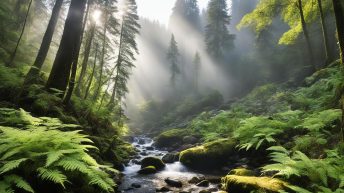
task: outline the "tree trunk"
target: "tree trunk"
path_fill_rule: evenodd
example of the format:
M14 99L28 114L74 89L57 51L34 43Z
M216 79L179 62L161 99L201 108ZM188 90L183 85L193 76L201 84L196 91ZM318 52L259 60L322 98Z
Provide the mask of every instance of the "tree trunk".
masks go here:
M336 20L337 32L338 39L339 43L340 56L341 60L341 68L343 76L344 76L344 6L341 0L332 0L333 4L334 11ZM342 85L341 92L341 104L342 114L341 129L342 141L344 141L344 85Z
M80 50L84 34L85 28L89 13L90 5L90 0L87 0L87 7L83 22L82 31L80 38L80 41L78 46L76 55L72 65L72 69L71 76L69 82L68 89L66 95L65 95L63 103L66 105L68 104L72 96L74 90L76 75L78 64L80 54Z
M314 57L312 48L311 41L309 37L309 34L306 22L304 16L302 2L302 0L298 0L298 5L300 17L301 22L302 26L302 28L306 43L309 57L309 61L313 71L316 71L316 66L314 62Z
M91 85L92 85L92 83L95 71L96 64L97 60L98 50L98 44L96 44L95 56L93 66L92 73L91 73L89 82L87 86L84 98L84 100L86 100L89 94Z
M12 67L15 65L13 63L20 43L25 30L25 29L27 22L27 21L31 7L33 0L30 0L27 10L23 26L21 30L21 32L18 40L17 41L16 46L14 50L10 56L8 63L7 61L7 66Z
M48 25L43 38L41 45L34 63L27 74L23 85L36 83L39 76L40 71L46 58L53 36L55 29L59 16L60 11L63 3L63 0L56 0Z
M64 28L64 30L58 51L49 77L46 86L47 90L53 88L61 91L61 97L63 97L67 87L70 76L71 70L72 65L77 55L80 42L80 37L82 33L83 18L86 4L86 0L72 0L70 6Z
M83 82L84 77L86 73L89 57L92 44L93 38L94 38L95 30L96 25L94 21L92 21L90 32L90 33L86 41L85 49L84 54L84 56L81 67L81 71L77 82L76 94L80 96L81 90L81 86Z
M119 42L120 40L119 50L117 59L116 70L117 68L116 74L115 81L112 94L108 105L110 110L112 107L113 109L113 107L115 100L117 85L118 80L119 70L121 63L121 50L123 42L122 40L123 38L123 29L124 25L123 20L122 18L121 30L120 37Z
M96 101L99 95L100 89L101 91L102 83L103 69L105 61L106 44L106 40L107 24L108 18L107 20L107 15L106 15L103 31L102 37L103 35L102 44L102 53L100 65L99 79L98 82L99 82L97 87L95 91L95 93L93 97L93 101Z
M106 89L105 90L104 94L102 96L99 107L98 108L98 112L100 110L102 106L105 99L106 94L110 86L110 82L109 82Z
M326 64L328 64L333 61L333 59L331 53L329 49L331 47L329 46L328 31L325 22L323 10L322 5L322 0L317 0L318 2L318 6L320 15L322 31L324 45L326 60Z

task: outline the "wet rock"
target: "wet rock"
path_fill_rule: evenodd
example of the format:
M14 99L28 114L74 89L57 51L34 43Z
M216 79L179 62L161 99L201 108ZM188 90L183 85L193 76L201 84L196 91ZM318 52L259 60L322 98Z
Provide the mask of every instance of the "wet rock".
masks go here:
M183 142L186 144L194 144L198 142L199 140L199 139L193 136L186 136L184 137L183 138Z
M139 139L138 142L138 144L143 145L141 144L145 144L145 140L143 139Z
M146 167L145 167L139 170L138 173L141 174L152 174L157 172L156 168L153 166L148 166Z
M144 156L148 155L146 151L144 151L139 154L143 156Z
M167 187L163 187L156 189L156 192L168 192L171 190Z
M165 163L173 163L179 160L179 154L177 153L169 153L165 154L162 158L162 161Z
M141 188L141 184L135 183L133 183L132 182L131 187L136 188Z
M203 187L208 187L209 185L209 181L207 180L202 180L202 181L196 184L196 186Z
M217 184L221 183L221 177L215 176L206 176L205 179L206 180L210 182L211 183Z
M131 161L133 162L131 163L136 164L140 164L142 162L139 160L135 159Z
M154 150L154 147L150 146L146 147L147 150Z
M178 193L191 193L191 191L181 191Z
M181 145L178 149L177 147L176 151L182 151L186 150L195 146L196 145L190 144L185 144Z
M141 168L144 168L148 166L153 166L158 170L160 170L164 168L165 166L164 162L160 159L156 157L148 157L144 158L141 162Z
M204 181L204 178L194 177L193 177L187 182L191 184L196 184L202 181L203 179Z
M211 193L211 191L207 190L202 190L198 193Z
M165 183L172 187L182 187L182 182L178 180L166 178L164 181L167 182Z

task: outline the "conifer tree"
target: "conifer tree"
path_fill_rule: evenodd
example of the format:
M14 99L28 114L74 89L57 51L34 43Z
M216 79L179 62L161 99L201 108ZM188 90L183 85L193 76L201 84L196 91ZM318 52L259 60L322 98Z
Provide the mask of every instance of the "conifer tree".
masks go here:
M227 50L233 46L234 35L230 34L228 28L230 21L230 17L228 13L228 9L226 0L210 0L207 10L207 22L205 34L205 40L207 47L207 49L211 56L212 56L218 60L221 60Z
M135 56L138 52L137 44L135 39L137 34L139 33L140 26L138 22L139 18L137 14L137 6L135 0L125 0L125 5L124 6L126 9L123 14L122 17L120 33L119 42L119 50L117 56L117 60L115 66L115 70L114 83L110 100L108 105L109 109L113 109L117 102L121 101L121 100L125 95L128 91L127 84L130 74L131 68L135 67L134 62L136 60Z
M197 93L199 89L199 79L201 67L201 58L199 53L198 50L195 54L193 61L194 69L194 86Z
M180 74L180 69L178 65L179 55L180 55L178 49L177 43L173 34L172 34L168 50L167 54L167 58L170 63L170 67L171 75L170 81L173 88L175 89L176 85L176 79L178 74Z

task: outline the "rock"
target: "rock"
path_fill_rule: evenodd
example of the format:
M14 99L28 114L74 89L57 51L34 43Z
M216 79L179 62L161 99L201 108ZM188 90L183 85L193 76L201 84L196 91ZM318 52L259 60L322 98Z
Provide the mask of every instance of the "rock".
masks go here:
M143 156L144 156L148 155L146 151L143 151L139 154Z
M166 154L162 157L162 161L165 163L173 163L179 160L179 154L173 153L168 153Z
M195 145L191 144L184 144L182 145L178 148L175 150L180 152L181 151L183 151L190 148L195 147Z
M144 168L148 166L153 166L158 170L160 170L164 168L165 166L164 162L160 159L155 157L148 157L144 158L141 162L141 168Z
M210 182L211 183L217 184L221 183L221 177L215 176L206 176L205 179L206 180Z
M156 147L160 148L167 147L174 147L179 146L183 144L183 138L190 133L190 131L186 129L171 129L163 132L155 138L155 143Z
M209 181L207 180L202 180L202 181L196 184L196 186L203 187L208 187L209 185Z
M146 147L147 150L154 150L154 147L150 146Z
M167 182L165 183L172 187L182 187L182 182L178 180L166 178L164 181Z
M167 187L162 187L158 189L156 189L156 192L168 192L171 190Z
M184 137L183 138L183 143L186 144L194 144L198 142L199 140L199 139L193 136L186 136Z
M242 176L234 175L228 175L222 178L222 188L228 192L237 192L244 193L254 191L264 192L275 193L282 191L286 188L287 183L281 180L275 178L267 177Z
M204 178L194 177L193 177L187 182L191 184L196 184L202 181L203 179L204 181Z
M138 144L142 145L145 144L145 140L141 138L141 139L138 140Z
M256 173L252 171L245 168L237 168L232 170L227 174L231 175L246 176L254 176L255 174Z
M215 168L220 168L227 162L226 158L231 155L236 153L236 141L231 139L225 138L226 139L221 139L211 142L185 150L180 153L180 162L187 166L191 168L202 170L209 170Z
M141 188L141 184L135 183L133 183L132 182L131 187L136 188Z
M142 162L140 160L134 159L132 161L133 164L140 164Z
M153 166L148 166L146 167L145 167L139 170L138 173L141 174L152 174L157 172L156 168Z
M211 191L207 190L202 190L198 193L211 193Z

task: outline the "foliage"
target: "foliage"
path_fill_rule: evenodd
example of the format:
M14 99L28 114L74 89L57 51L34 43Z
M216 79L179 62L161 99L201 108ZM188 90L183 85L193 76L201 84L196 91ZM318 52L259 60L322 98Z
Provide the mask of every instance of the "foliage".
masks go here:
M59 131L78 126L62 124L58 119L44 117L36 118L31 116L23 110L19 111L11 109L1 109L1 125L12 125L11 127L7 126L0 126L1 135L0 136L0 154L1 158L0 171L2 175L0 186L1 192L11 192L16 187L30 192L39 191L38 184L30 182L34 179L37 183L52 182L55 188L69 188L69 183L73 183L76 179L75 174L84 180L86 186L93 186L107 192L112 192L115 186L114 182L104 170L115 171L107 166L100 165L86 152L92 149L96 149L86 135L80 134L80 131ZM16 122L13 121L14 117L18 119Z
M267 165L262 168L264 172L276 172L274 176L279 176L287 178L295 177L299 179L306 177L309 183L307 189L318 192L328 192L328 190L336 190L340 189L344 187L344 166L343 157L335 150L327 151L327 157L324 159L311 159L303 153L299 151L290 152L283 147L279 146L274 146L267 149L273 151L270 155L272 160L276 163ZM298 188L294 186L290 186L291 190L292 189Z

